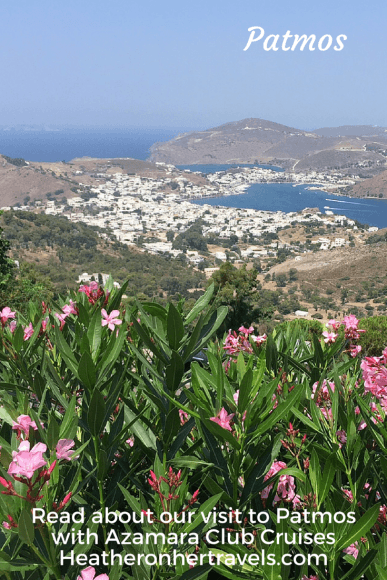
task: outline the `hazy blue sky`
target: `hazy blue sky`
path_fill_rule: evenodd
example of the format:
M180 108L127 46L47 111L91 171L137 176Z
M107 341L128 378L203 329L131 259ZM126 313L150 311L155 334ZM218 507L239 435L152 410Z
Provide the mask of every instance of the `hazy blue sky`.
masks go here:
M16 0L2 3L0 10L0 53L1 61L0 124L34 124L203 128L249 117L258 117L305 129L344 124L374 124L387 126L387 70L386 44L387 5L385 0L362 1L358 0L264 0L197 0L193 2L141 0L65 0ZM249 35L247 28L260 25L267 34L313 34L317 36L346 34L348 38L342 51L263 51L262 41L253 44L248 51L243 51Z

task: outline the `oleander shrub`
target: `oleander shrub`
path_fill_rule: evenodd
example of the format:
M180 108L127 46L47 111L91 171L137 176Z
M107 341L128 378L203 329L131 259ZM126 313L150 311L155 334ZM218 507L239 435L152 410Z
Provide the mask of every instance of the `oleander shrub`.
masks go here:
M359 321L351 315L318 334L295 324L277 327L272 335L255 336L253 326L231 330L220 340L215 337L227 314L227 307L211 306L213 285L185 315L180 306L133 302L129 308L121 302L127 286L116 290L111 279L104 289L94 282L50 305L30 303L27 317L5 306L1 311L0 384L0 518L0 575L8 580L135 580L239 578L265 580L346 580L385 578L387 573L387 434L384 423L387 400L387 350L378 358L361 360Z

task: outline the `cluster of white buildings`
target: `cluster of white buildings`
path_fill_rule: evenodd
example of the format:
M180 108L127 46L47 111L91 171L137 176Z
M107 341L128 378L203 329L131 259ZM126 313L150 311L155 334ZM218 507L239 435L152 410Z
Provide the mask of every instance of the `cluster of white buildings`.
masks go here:
M178 255L181 251L172 249L172 242L167 240L166 232L182 233L199 218L203 219L202 235L228 239L233 235L240 240L245 236L245 241L279 230L296 222L308 222L317 220L323 224L347 219L340 216L330 216L319 214L273 212L250 209L242 209L196 204L190 201L200 198L242 193L251 183L281 181L304 182L318 186L329 181L342 185L349 183L341 177L315 173L305 174L297 173L291 174L255 167L233 172L219 172L207 176L207 183L200 185L190 178L190 171L180 172L170 165L163 164L164 173L156 178L118 173L100 175L101 181L94 186L80 186L79 193L87 195L70 198L65 205L51 199L41 204L46 213L54 215L64 215L73 221L79 221L110 230L115 238L124 243L135 244L142 235L155 238L144 244L145 249L154 253ZM243 260L276 254L275 248L250 245L240 253ZM204 258L197 252L188 252L187 259L197 266ZM220 260L226 260L226 254L220 247L213 255ZM320 249L332 248L332 241L320 240ZM345 240L338 238L333 244L337 247L344 245ZM347 225L355 225L349 219Z

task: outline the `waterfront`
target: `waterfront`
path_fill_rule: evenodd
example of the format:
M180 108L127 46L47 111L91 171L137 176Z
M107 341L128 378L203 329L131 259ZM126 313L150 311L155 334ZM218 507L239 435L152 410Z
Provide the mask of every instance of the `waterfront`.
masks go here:
M308 187L316 187L305 184L277 183L256 183L248 187L245 193L211 198L204 198L192 201L196 204L240 208L245 208L275 212L282 211L287 213L300 211L308 207L313 208L319 208L321 212L331 211L335 214L344 215L349 218L379 228L387 227L387 200L349 198L341 196L336 196L324 191L315 190L311 191Z

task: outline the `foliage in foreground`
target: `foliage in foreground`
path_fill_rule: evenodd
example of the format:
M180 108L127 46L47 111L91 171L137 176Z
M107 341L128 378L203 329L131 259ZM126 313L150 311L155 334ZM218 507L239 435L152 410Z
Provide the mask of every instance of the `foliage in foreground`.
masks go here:
M319 335L301 327L285 326L271 336L254 337L252 327L229 333L222 344L213 338L227 314L227 307L209 307L214 288L210 288L185 317L172 303L167 308L148 302L123 310L121 299L126 287L116 290L111 280L104 290L94 283L49 308L31 303L27 319L8 308L1 310L2 340L1 345L0 514L2 518L0 572L7 580L72 580L80 575L81 580L133 579L256 578L260 580L351 580L387 578L387 432L384 425L387 393L386 351L380 358L360 360L357 342L360 335L355 317L348 316L342 324L331 320L332 329ZM183 556L170 564L167 558L175 550ZM227 516L214 522L214 514L222 512ZM148 544L139 542L148 533ZM171 521L162 513L173 513ZM112 562L112 551L120 555Z

